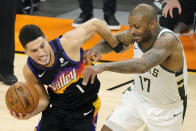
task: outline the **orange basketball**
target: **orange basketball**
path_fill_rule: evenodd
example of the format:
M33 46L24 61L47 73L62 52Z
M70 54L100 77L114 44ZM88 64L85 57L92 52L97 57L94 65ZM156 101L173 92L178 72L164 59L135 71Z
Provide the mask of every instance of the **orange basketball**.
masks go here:
M8 89L5 98L6 104L9 110L14 111L17 113L15 114L22 113L23 116L27 114L27 113L31 113L37 106L39 102L39 96L37 91L34 87L34 86L26 82L17 82Z

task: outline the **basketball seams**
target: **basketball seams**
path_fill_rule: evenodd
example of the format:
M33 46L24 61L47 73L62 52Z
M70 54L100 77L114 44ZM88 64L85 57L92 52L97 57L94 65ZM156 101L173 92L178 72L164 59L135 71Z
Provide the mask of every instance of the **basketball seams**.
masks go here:
M14 84L7 90L5 98L6 100L7 108L12 111L14 111L18 114L19 112L23 114L21 115L27 115L25 114L33 112L38 105L39 101L39 95L37 91L32 84L31 84L27 82L18 82Z
M10 104L10 103L9 99L8 94L11 94L8 92L12 92L10 90L10 88L9 88L6 95L6 103L9 107L8 106L9 110L17 112L12 108L12 106ZM8 102L7 103L7 101L8 101Z
M26 113L28 113L25 108L21 101L19 96L16 90L15 85L14 83L14 89L18 98L19 101L23 108ZM20 82L17 84L22 84Z
M32 102L33 106L33 109L35 109L35 108L34 104L35 106L34 102L34 98L31 92L26 86L26 85L22 83L20 84L25 85L23 86L27 89L31 96L32 100L33 104ZM30 88L30 87L29 86L29 88Z

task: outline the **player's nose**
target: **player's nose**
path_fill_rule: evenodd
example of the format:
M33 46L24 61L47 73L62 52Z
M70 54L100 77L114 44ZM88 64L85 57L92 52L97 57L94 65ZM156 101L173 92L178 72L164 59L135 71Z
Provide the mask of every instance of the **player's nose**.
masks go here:
M39 49L38 52L39 56L41 57L45 55L45 53L43 49Z

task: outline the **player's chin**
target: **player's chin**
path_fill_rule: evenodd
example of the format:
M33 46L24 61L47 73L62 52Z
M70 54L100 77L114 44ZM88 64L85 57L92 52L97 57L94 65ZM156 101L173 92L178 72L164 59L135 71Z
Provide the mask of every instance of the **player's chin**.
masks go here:
M141 37L135 37L133 38L134 42L140 43L142 41Z
M139 39L134 39L134 42L141 43L141 40Z

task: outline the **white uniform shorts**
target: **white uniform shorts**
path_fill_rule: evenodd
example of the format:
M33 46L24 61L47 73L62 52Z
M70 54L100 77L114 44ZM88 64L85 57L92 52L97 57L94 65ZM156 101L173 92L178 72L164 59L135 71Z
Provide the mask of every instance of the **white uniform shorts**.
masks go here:
M183 120L183 113L184 109L183 102L172 104L161 106L153 104L150 103L140 99L138 99L139 97L136 91L132 90L133 91L126 91L123 95L121 99L121 101L119 105L114 111L108 119L106 120L105 125L107 126L114 131L135 131L145 124L145 128L144 131L180 131L182 126Z

